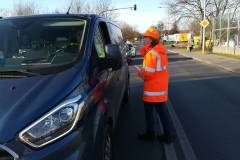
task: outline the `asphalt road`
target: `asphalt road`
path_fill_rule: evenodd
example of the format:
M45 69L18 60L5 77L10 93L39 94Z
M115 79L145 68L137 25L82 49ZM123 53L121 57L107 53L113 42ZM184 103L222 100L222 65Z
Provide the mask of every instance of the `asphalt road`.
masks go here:
M232 73L217 67L195 61L191 58L187 58L175 53L168 53L169 60L170 80L169 90L170 100L182 125L187 137L198 160L236 160L240 159L240 129L239 125L240 119L240 74ZM131 89L130 104L124 105L121 111L115 134L115 160L131 160L135 159L142 160L160 160L165 159L163 145L158 142L148 143L137 140L136 136L138 132L144 131L145 127L143 104L141 100L142 90L142 81L135 75L135 71L133 67L130 67L131 75ZM132 65L138 64L142 64L142 59L138 57L133 60Z
M187 136L198 159L201 160L236 160L240 159L240 129L239 125L240 119L240 74L234 73L229 73L229 72L214 66L194 61L190 58L183 57L175 53L169 53L169 59L170 63L169 68L171 73L169 93L171 102Z
M130 90L131 90L129 103L122 106L119 117L117 126L115 131L114 140L114 160L164 160L165 158L163 146L159 141L152 142L144 142L137 139L137 134L145 131L145 125L146 127L144 116L144 111L142 99L143 81L136 76L136 70L130 65L130 75L131 73L130 82ZM141 64L143 59L139 57L134 60L132 64ZM160 128L159 131L160 133Z

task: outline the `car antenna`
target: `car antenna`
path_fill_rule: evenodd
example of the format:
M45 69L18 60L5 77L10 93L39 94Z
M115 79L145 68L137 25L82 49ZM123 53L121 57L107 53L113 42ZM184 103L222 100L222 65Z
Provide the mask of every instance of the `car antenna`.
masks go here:
M66 14L69 15L70 10L72 6L73 0L72 0L70 5Z

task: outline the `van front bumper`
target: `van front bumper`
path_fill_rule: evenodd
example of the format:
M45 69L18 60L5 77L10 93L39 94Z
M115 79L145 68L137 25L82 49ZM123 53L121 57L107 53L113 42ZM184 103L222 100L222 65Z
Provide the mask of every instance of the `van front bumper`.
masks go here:
M19 158L14 158L17 160L70 160L78 160L95 159L93 156L93 150L91 149L95 148L87 141L89 138L89 134L87 135L80 134L80 130L76 131L75 131L68 135L60 139L53 143L41 148L32 148L23 143L18 140L13 141L9 143L3 145L16 155Z

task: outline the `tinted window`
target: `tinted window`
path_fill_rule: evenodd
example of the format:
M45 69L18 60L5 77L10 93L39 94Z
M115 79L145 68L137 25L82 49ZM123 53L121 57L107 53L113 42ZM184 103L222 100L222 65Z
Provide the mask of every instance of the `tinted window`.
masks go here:
M0 69L3 70L8 69L15 70L13 69L36 68L43 68L55 66L59 66L72 63L79 57L79 51L81 47L83 40L83 36L85 33L86 20L77 19L49 18L24 18L26 19L20 18L22 19L0 20Z

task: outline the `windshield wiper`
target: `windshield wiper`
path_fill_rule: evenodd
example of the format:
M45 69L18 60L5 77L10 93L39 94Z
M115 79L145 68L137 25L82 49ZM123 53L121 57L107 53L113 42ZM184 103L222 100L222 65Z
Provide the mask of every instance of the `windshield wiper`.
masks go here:
M0 76L37 76L42 74L33 71L29 69L19 69L15 70L0 70Z

